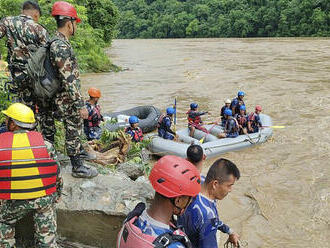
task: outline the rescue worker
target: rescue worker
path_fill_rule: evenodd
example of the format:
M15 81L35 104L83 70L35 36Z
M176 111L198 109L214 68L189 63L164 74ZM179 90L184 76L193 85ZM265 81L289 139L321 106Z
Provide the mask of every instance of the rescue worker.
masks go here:
M239 129L239 133L240 135L245 134L247 134L248 118L248 116L246 114L246 109L245 105L241 105L243 106L240 106L240 110L239 114L236 114L234 118L237 120L238 125Z
M208 133L207 129L202 126L203 124L203 123L200 116L207 114L209 112L199 112L197 111L198 107L198 104L196 103L191 103L190 106L190 110L186 113L188 117L188 127L190 131L189 135L192 137L194 137L195 128L196 129L200 130L206 133Z
M165 139L173 140L177 138L177 136L176 134L171 128L173 118L173 114L174 116L176 110L174 108L170 107L169 106L166 110L166 116L162 115L160 117L158 121L158 133L159 137L161 137Z
M237 114L238 112L239 114L240 106L245 105L244 101L243 100L243 99L245 95L246 94L242 91L238 91L237 97L233 99L231 103L230 108L232 111L233 115Z
M225 104L221 109L220 115L221 117L221 125L224 126L226 121L224 114L225 109L230 109L231 101L232 100L229 99L225 100Z
M139 121L138 117L134 116L130 116L129 119L130 127L127 127L124 132L130 135L133 142L139 142L143 140L143 135L142 131L140 127L138 127L139 123Z
M55 156L55 151L51 144L43 139L41 133L32 131L36 125L33 111L28 107L20 103L14 103L2 112L6 117L7 132L0 134L0 247L7 248L15 247L15 227L16 223L29 213L33 213L35 232L35 243L36 247L49 247L54 248L58 247L56 243L56 237L57 227L56 220L55 203L59 200L63 184L59 172L59 166Z
M224 113L226 120L224 131L224 133L220 133L218 136L218 138L235 138L239 135L238 128L238 124L236 119L232 117L232 112L230 109L226 109L224 112Z
M11 84L9 84L10 91L17 99L19 101L24 103L30 107L35 108L36 99L30 87L30 82L28 78L25 66L32 53L42 46L46 44L48 40L48 33L46 29L37 23L41 15L41 11L38 3L31 1L25 1L22 6L22 11L21 15L12 17L5 17L0 22L0 39L5 36L7 37L7 41L6 45L8 49L8 54L7 59L12 80Z
M167 155L157 161L151 171L149 179L155 191L155 196L149 208L145 211L145 204L139 203L132 212L128 214L123 227L119 233L117 241L117 248L158 247L180 248L191 247L191 243L187 237L182 231L177 229L172 221L173 214L177 216L182 215L194 196L199 193L201 188L200 181L200 176L196 167L186 160L176 156Z
M91 157L83 148L80 137L82 136L83 120L88 118L88 112L86 108L80 91L81 85L80 86L79 72L77 60L69 40L75 33L77 29L77 25L80 21L77 15L76 9L69 3L62 1L54 2L52 9L52 15L55 19L57 24L57 30L55 33L55 39L50 46L50 60L56 72L56 76L61 84L61 89L56 95L51 105L55 108L51 109L40 109L40 124L42 132L45 138L53 142L56 130L54 121L55 117L63 122L65 130L65 142L66 150L72 165L72 177L91 178L98 175L97 170L93 167L89 167L82 161L82 155Z
M259 128L263 127L262 126L262 123L260 118L260 114L262 110L262 107L260 105L256 105L255 110L255 112L251 113L248 117L248 132L250 133L254 133L259 132Z
M86 134L88 140L99 139L100 139L102 131L100 127L101 120L102 121L104 121L103 117L101 114L101 108L99 104L98 103L99 98L101 97L101 93L99 89L92 87L88 89L88 93L90 97L90 99L85 102L86 107L88 111L88 119L84 119L84 128L85 136Z
M215 248L221 246L218 246L216 234L218 230L229 235L228 241L234 244L235 248L239 246L239 235L235 233L232 229L220 220L217 209L217 200L222 200L230 193L235 182L240 178L240 174L239 170L234 163L226 159L219 159L213 163L208 172L204 184L202 184L201 191L187 208L183 215L179 217L178 222L188 236L192 243L192 248Z
M204 154L203 149L200 145L193 144L189 146L186 153L187 159L190 162L195 165L197 169L200 173L202 172L203 164L206 159L206 155ZM205 179L205 176L201 175L201 183L204 183Z

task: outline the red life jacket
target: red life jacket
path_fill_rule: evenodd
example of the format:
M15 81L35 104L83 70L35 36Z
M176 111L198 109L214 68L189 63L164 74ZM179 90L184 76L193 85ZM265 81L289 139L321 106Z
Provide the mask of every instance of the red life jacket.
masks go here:
M163 119L167 116L165 114L161 114L158 120L157 124L157 128L160 128L162 125Z
M237 115L237 120L239 125L243 126L246 125L246 124L248 120L245 115L241 116L242 115Z
M94 106L91 105L92 111L93 109L92 115L91 113L88 117L88 126L90 127L94 127L99 126L102 119L101 110L100 105L97 104Z
M136 129L132 129L132 127L127 127L125 130L126 133L128 133L132 136L132 140L136 142L139 142L143 140L143 133L141 129L142 128L137 127Z
M117 248L155 248L153 247L162 248L170 247L169 246L174 243L179 242L188 248L193 248L190 241L185 233L178 229L171 233L166 233L162 234L157 237L146 234L143 233L141 229L133 224L136 220L142 213L146 206L142 203L139 203L131 213L130 213L125 221L123 226L118 235L117 242ZM174 225L171 224L171 227L175 229Z
M193 119L190 115L190 113L195 111L194 110L190 110L186 113L188 116L188 122L189 124L200 125L202 121L200 116L195 116Z
M0 199L4 199L9 200L13 199L17 200L34 199L53 194L56 190L56 180L58 172L58 167L56 162L50 158L44 141L41 134L34 131L22 132L17 133L11 132L7 132L0 134Z

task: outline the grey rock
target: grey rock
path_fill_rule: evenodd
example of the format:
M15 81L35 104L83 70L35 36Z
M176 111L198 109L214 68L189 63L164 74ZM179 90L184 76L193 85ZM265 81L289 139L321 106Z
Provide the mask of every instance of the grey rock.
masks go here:
M139 177L143 175L144 175L143 167L141 164L137 164L129 162L128 162L117 165L117 169L118 171L123 173L127 175L127 176L133 180L135 180Z

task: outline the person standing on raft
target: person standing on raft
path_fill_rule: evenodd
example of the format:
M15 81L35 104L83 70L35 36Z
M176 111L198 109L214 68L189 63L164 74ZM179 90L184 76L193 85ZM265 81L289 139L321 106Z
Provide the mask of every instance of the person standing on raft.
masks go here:
M188 127L190 131L189 135L192 137L194 136L195 129L201 130L202 131L206 133L209 133L207 129L202 126L203 124L201 117L203 115L208 114L208 111L204 112L199 112L197 111L198 107L198 104L196 103L191 103L190 106L190 110L186 113L188 116Z
M245 104L243 100L243 99L245 95L246 94L242 91L240 91L237 93L237 97L233 99L231 103L230 108L232 110L232 114L234 115L238 113L239 113L240 109L240 106L244 105L245 107Z

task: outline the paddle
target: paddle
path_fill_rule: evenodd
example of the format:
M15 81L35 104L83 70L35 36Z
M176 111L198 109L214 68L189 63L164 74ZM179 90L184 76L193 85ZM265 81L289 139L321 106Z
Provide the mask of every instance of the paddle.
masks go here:
M285 128L285 126L262 126L262 128L268 128L281 129Z
M175 111L174 116L174 131L176 134L176 115L177 101L175 96L174 107Z

